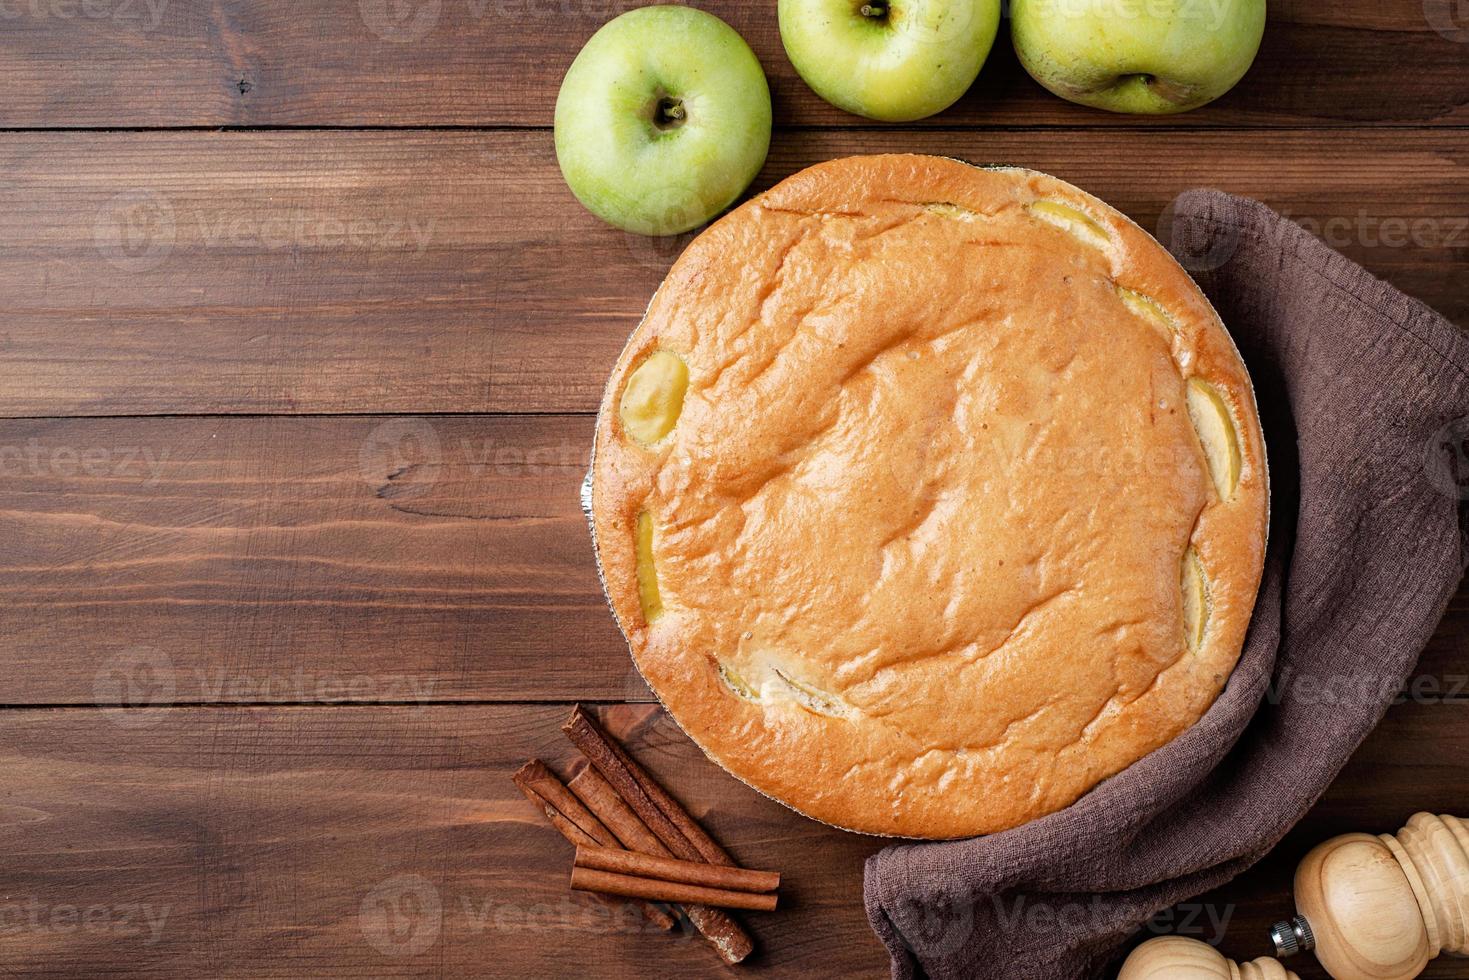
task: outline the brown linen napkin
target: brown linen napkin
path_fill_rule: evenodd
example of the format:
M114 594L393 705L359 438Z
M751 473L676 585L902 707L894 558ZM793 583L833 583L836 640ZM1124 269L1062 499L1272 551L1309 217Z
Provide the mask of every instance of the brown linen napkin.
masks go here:
M1236 339L1256 385L1272 470L1272 520L1263 583L1242 658L1219 699L1196 726L1059 813L1002 834L956 842L894 845L868 859L864 896L871 924L891 952L893 977L1074 979L1101 975L1126 939L1154 913L1232 879L1267 853L1322 793L1399 692L1463 575L1469 474L1469 339L1432 310L1396 291L1259 203L1211 191L1189 191L1174 202L1171 248L1208 294Z

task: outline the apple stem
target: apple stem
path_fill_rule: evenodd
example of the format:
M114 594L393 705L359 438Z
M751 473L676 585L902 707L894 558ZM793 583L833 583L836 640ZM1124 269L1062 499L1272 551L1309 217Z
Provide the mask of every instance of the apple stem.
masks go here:
M682 101L669 97L660 98L655 109L655 124L662 128L669 128L681 124L686 117L686 111Z
M886 16L887 12L887 8L886 4L880 3L866 3L860 8L860 12L863 16L876 19Z

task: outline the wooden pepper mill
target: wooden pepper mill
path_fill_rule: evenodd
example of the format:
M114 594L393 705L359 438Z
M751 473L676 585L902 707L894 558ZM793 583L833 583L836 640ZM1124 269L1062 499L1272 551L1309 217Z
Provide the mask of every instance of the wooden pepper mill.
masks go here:
M1278 960L1262 957L1242 965L1229 960L1212 947L1202 942L1178 936L1164 936L1144 942L1132 952L1122 966L1117 980L1299 980L1296 974L1286 969Z
M1331 839L1312 850L1297 869L1294 886L1297 916L1272 927L1271 937L1281 957L1313 949L1322 966L1336 980L1411 980L1438 954L1469 955L1469 832L1460 818L1419 812L1395 835L1348 834Z

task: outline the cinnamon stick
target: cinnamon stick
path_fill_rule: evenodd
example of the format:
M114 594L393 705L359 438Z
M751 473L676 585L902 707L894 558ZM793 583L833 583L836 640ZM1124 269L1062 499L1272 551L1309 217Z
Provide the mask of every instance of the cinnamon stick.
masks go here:
M531 759L512 775L512 779L523 793L534 793L553 808L556 814L555 818L548 816L554 824L559 820L570 824L572 832L580 839L573 839L571 834L563 833L574 844L580 845L589 840L594 844L606 847L618 847L616 838L567 788L562 782L541 760Z
M608 827L617 840L629 850L651 855L672 858L672 853L598 771L586 759L573 763L567 785L569 790Z
M618 847L617 839L561 782L540 760L531 760L511 776L512 780L530 802L540 810L551 825L576 847ZM638 900L633 903L650 924L663 931L671 930L676 923L673 917L648 901ZM604 894L600 899L610 907L617 908L624 904Z
M689 862L621 849L578 845L574 862L575 867L724 890L757 893L773 891L779 887L780 875L775 872L754 870L695 862Z
M578 704L562 731L601 773L617 792L678 859L733 866L736 862L661 785L657 782Z
M673 857L672 853L592 765L583 764L573 775L567 785L596 816L606 824L627 848L662 857ZM753 952L753 941L736 920L720 909L698 903L684 906L690 922L713 946L723 961L731 965L740 962Z
M571 872L571 889L662 901L685 903L693 907L708 906L766 911L773 911L777 904L777 895L772 892L757 893L708 887L658 879L641 877L576 866Z

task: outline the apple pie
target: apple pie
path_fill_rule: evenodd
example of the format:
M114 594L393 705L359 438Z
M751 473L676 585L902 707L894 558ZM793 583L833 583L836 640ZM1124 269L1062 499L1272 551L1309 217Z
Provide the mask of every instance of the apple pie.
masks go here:
M1153 239L1112 207L1064 182L1039 173L912 154L839 159L804 170L730 213L699 236L675 263L610 375L598 421L588 493L593 536L608 598L641 673L675 719L712 759L755 788L809 816L850 830L920 838L951 838L999 831L1058 810L1192 725L1216 698L1239 657L1262 570L1268 499L1264 447L1248 375L1226 329L1193 281Z

